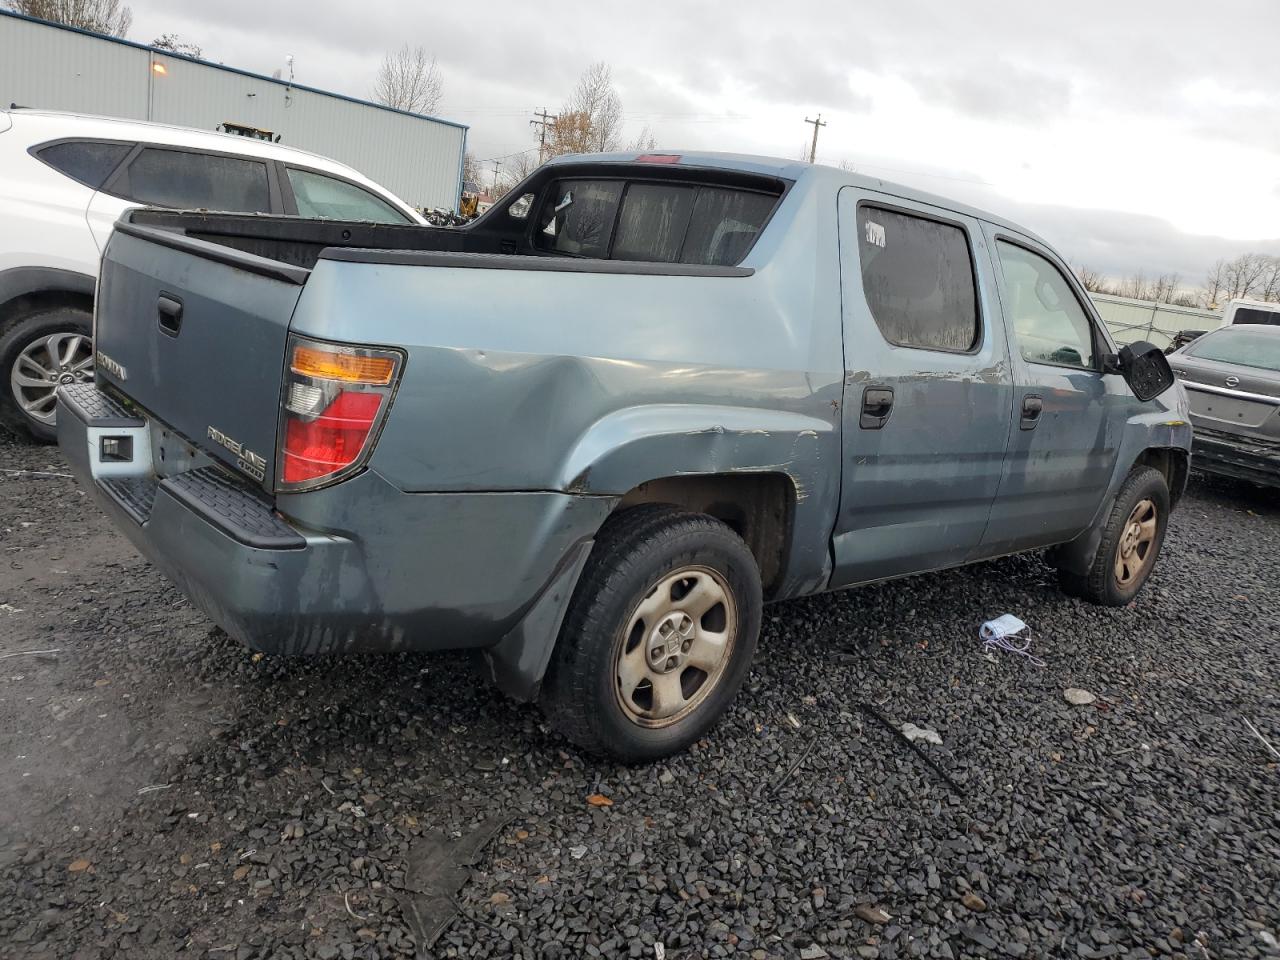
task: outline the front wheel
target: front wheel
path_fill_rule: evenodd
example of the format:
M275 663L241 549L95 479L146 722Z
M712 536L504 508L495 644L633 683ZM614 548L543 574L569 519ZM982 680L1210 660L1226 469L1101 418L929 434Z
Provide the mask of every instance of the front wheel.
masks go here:
M1098 548L1088 572L1083 576L1059 569L1060 583L1065 592L1101 605L1122 606L1134 598L1150 576L1163 543L1170 509L1170 494L1164 475L1154 468L1140 467L1132 471L1121 487L1110 512L1106 516Z
M572 741L591 752L608 754L626 762L651 761L681 750L703 735L728 707L749 668L760 628L762 603L760 577L753 555L735 533L713 517L648 504L612 517L602 530L570 604L543 687L542 705L552 723Z
M59 386L93 380L94 358L91 339L91 317L87 311L75 308L60 308L27 316L9 326L0 340L0 383L4 388L0 396L0 422L41 442L50 443L56 441L56 393Z

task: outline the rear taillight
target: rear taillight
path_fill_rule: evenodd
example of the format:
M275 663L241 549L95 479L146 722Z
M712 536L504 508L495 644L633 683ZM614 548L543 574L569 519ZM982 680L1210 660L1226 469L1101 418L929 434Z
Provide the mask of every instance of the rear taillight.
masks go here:
M403 363L403 356L398 351L322 343L291 337L282 404L278 488L283 491L308 489L331 483L358 470L368 458L391 401Z

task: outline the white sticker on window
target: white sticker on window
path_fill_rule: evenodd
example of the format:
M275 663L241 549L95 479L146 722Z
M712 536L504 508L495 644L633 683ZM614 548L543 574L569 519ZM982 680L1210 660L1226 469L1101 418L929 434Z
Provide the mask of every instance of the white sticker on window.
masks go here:
M866 242L883 248L886 246L886 234L884 225L868 220L865 223Z

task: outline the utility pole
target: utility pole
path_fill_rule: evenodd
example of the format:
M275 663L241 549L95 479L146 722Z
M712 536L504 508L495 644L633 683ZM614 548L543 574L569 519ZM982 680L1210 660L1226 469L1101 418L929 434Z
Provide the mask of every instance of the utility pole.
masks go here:
M501 160L495 159L493 162L494 177L493 178L493 185L491 189L491 197L495 195L497 190L499 171L501 164Z
M539 166L545 161L546 134L548 122L556 117L548 113L544 108L539 112L535 112L534 116L539 119L531 120L530 125L539 128L540 143L539 148Z
M816 153L816 147L818 139L819 128L827 125L827 123L821 119L821 114L819 113L816 120L812 120L806 117L805 122L814 126L809 161L812 165L815 161Z

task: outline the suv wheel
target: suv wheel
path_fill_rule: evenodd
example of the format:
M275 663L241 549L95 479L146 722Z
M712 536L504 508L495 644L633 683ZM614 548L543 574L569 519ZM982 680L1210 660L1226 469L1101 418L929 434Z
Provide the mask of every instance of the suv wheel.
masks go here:
M708 730L729 705L748 671L760 628L762 603L760 577L752 553L731 529L711 517L648 504L611 517L602 530L570 604L543 687L542 704L550 720L564 735L588 751L608 754L627 762L650 761L684 749Z
M1134 598L1150 576L1163 542L1170 508L1169 490L1163 474L1153 468L1141 467L1132 471L1122 486L1103 527L1101 540L1088 573L1082 576L1059 569L1059 580L1065 592L1101 605L1122 606Z
M92 380L94 359L91 340L91 316L87 311L75 308L61 308L26 316L9 327L0 341L0 422L18 432L23 432L41 442L54 442L56 438L56 392L61 385Z

